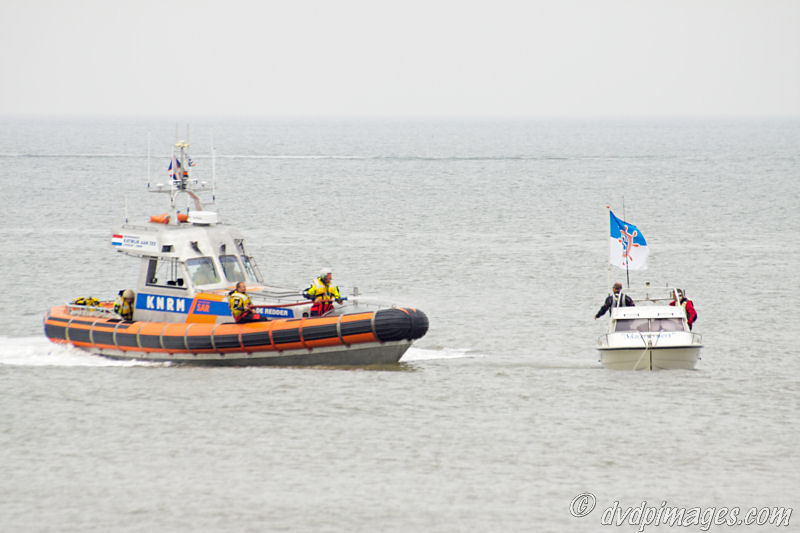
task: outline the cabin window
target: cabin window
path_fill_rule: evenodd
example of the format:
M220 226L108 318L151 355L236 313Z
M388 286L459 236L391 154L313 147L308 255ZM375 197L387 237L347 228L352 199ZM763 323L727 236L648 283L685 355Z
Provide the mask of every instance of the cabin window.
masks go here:
M616 321L615 330L617 332L623 332L632 331L647 332L649 329L648 319L619 319Z
M148 266L146 285L151 286L166 287L170 288L185 289L185 283L183 277L183 269L181 264L177 258L163 258L151 257Z
M248 255L245 249L244 243L242 239L234 239L234 242L240 254L240 258L245 268L245 271L249 280L254 282L263 283L263 279L256 263L252 257Z
M241 258L245 268L247 275L250 280L255 282L262 283L262 277L260 272L254 259L250 256L242 255Z
M225 276L228 281L234 282L245 281L245 275L240 264L235 255L224 255L219 257Z
M683 321L679 318L660 318L658 319L651 319L651 331L657 332L660 331L684 331Z
M207 257L199 257L186 260L186 265L193 284L199 286L213 284L220 282L220 279L215 267L211 258Z
M617 319L615 327L615 332L639 331L644 333L649 332L657 332L680 331L684 330L682 320L678 318L653 318L651 319L641 318L635 319Z

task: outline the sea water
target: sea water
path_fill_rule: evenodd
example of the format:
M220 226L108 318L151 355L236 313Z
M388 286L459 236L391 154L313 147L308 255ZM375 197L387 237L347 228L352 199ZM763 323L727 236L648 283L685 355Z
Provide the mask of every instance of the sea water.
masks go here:
M409 350L399 365L377 369L190 368L113 361L47 342L41 318L48 307L82 296L109 298L137 281L139 263L110 249L110 235L126 216L133 222L166 211L166 196L146 193L147 182L164 184L176 126L167 119L4 119L0 120L1 245L4 251L0 305L0 531L599 531L613 507L792 507L800 485L799 428L800 219L797 215L800 121L772 119L656 120L265 120L194 120L190 131L195 176L209 182L216 167L216 206L222 220L239 227L268 282L303 289L322 266L330 266L341 290L420 308L430 319L430 332ZM608 267L608 207L643 231L650 250L648 270L630 272L630 283L678 284L694 302L704 345L696 371L619 372L602 369L595 347L608 319L593 320L613 281L626 282L626 272ZM576 497L591 492L596 507L584 517ZM799 513L784 530L798 529Z

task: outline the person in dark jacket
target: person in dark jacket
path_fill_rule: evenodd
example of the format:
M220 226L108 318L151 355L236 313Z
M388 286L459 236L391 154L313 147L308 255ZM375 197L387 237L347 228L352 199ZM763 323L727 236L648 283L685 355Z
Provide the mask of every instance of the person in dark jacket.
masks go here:
M622 287L621 283L618 282L614 284L612 289L613 293L607 297L603 305L595 316L595 320L603 315L613 307L621 306L627 306L629 307L634 306L633 300L626 294L622 302L618 303Z

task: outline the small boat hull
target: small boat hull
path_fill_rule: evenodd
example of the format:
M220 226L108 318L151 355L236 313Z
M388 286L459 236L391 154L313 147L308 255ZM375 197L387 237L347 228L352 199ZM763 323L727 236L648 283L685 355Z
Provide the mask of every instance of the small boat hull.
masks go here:
M428 317L419 310L408 308L392 308L369 312L326 317L276 320L243 324L227 323L214 324L186 323L131 322L103 317L76 316L65 306L58 306L50 309L44 320L45 335L55 343L69 344L92 353L115 359L199 365L235 366L354 366L397 363L414 340L422 337L428 330Z
M687 346L655 347L645 348L640 347L620 348L599 348L600 354L600 361L605 368L617 370L667 370L680 369L693 370L699 358L699 353L701 346L697 345Z

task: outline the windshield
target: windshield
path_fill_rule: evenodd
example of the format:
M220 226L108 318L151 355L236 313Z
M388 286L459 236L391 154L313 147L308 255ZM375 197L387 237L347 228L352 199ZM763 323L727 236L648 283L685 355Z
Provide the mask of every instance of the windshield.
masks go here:
M251 281L262 282L262 278L259 271L254 259L249 256L243 255L241 258L245 267L248 276Z
M235 255L225 255L219 257L226 279L229 281L234 282L245 281L245 276L241 266L238 261Z
M172 288L185 289L183 275L183 268L177 258L161 258L153 257L149 259L146 283L150 286L155 286Z
M617 319L615 327L615 332L621 332L630 331L651 332L684 331L683 321L678 318L639 318L635 319Z
M188 259L186 262L187 269L194 285L198 286L218 283L220 279L211 258L207 257L198 258Z

